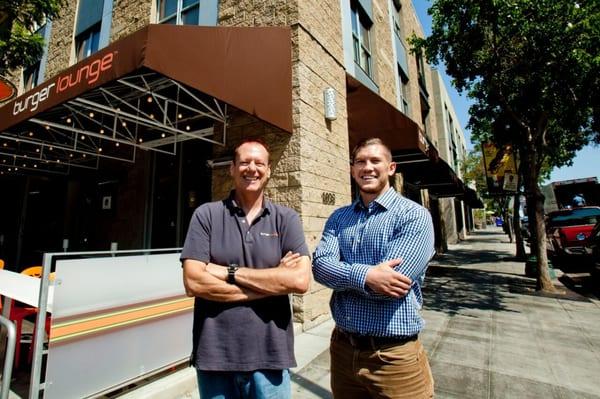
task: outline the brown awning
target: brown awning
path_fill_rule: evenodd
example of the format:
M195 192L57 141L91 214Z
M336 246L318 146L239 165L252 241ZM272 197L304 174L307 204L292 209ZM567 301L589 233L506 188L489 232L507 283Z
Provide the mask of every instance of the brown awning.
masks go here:
M479 209L484 208L484 205L482 200L479 196L477 192L473 189L469 187L465 187L465 193L464 200L467 205L471 208L475 209Z
M409 161L414 160L423 160L428 158L428 143L419 126L412 120L367 87L348 74L346 78L347 88L347 105L350 149L362 139L372 137L379 137L389 146L395 156Z
M449 165L441 158L434 146L429 143L418 125L408 117L368 88L351 76L347 75L347 98L349 138L351 148L362 139L370 137L379 137L390 147L394 160L397 164L397 171L402 173L405 181L427 190L439 197L448 197L464 195L464 185Z
M448 164L442 159L438 157L432 156L428 162L422 163L411 163L398 166L399 171L401 171L405 180L421 188L426 189L432 194L438 197L449 197L462 196L465 192L465 188L464 184ZM436 153L432 147L430 151Z
M0 132L82 94L139 70L152 71L220 100L288 132L292 132L291 37L290 28L282 27L250 28L150 25L130 35L117 41L0 108Z

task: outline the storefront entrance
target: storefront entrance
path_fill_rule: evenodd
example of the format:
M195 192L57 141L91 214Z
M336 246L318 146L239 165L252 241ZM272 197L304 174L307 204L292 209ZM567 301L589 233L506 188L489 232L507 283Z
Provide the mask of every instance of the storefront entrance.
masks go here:
M17 171L0 175L0 185L4 194L0 197L0 258L4 259L9 269L18 271L32 265L41 265L43 252L98 251L159 248L174 248L182 245L190 218L195 208L211 199L211 172L206 163L213 145L199 140L189 140L179 144L175 155L140 150L133 164L110 160L102 160L97 171L74 169L69 175L56 175Z

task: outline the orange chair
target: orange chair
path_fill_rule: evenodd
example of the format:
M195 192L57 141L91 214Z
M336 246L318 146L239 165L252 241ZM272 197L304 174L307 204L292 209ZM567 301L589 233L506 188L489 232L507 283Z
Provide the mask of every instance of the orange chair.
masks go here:
M18 369L20 362L20 346L21 341L23 321L26 317L37 314L37 308L33 307L18 306L13 302L9 319L15 323L16 331L16 342L14 368ZM42 266L34 266L25 269L20 273L33 277L41 278L42 273Z

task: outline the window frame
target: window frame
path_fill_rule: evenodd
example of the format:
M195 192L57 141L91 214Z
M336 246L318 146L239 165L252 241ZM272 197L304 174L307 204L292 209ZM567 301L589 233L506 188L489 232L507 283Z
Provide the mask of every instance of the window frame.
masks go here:
M176 0L177 3L175 12L161 19L161 5L169 0L157 0L156 5L156 17L157 23L164 24L171 20L175 17L175 25L184 25L183 18L185 13L188 12L194 8L198 8L198 17L197 21L193 24L185 24L188 25L199 25L200 21L200 0L196 0L191 4L184 6L184 0Z
M373 25L367 15L357 2L351 1L351 16L353 51L353 56L354 62L368 77L373 78L372 50L371 29ZM362 61L364 55L365 57L365 66ZM366 31L366 41L364 37Z
M102 22L100 21L81 33L75 37L75 54L76 62L83 60L100 50L100 39ZM82 53L82 46L84 49L84 53ZM95 48L93 47L95 42ZM94 43L94 38L96 39Z
M48 37L50 25L47 19L45 22L39 25L35 22L33 29L35 29L34 34L40 34L44 39L44 48L42 57L38 61L22 70L23 88L25 92L34 88L40 84L40 78L42 67L42 62L45 58L47 54L48 48Z

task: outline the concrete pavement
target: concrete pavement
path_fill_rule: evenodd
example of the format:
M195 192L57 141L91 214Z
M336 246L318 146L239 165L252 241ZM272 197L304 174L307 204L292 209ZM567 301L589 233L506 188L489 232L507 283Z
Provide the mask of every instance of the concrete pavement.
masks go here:
M595 296L586 297L568 289L557 280L558 294L551 296L540 296L535 291L535 280L523 276L524 264L513 260L514 247L500 229L489 228L476 232L467 239L432 261L426 277L423 315L427 323L421 338L428 352L436 387L436 398L579 398L600 399L600 302ZM297 335L295 348L298 366L292 370L293 397L298 399L331 398L328 348L333 322L329 321ZM130 399L198 398L194 369L185 368L117 396Z
M436 398L600 398L600 302L595 298L587 298L565 288L559 281L555 280L559 293L551 297L539 296L535 291L535 280L523 277L524 264L513 260L514 247L500 229L495 227L477 231L466 240L450 248L448 252L432 261L424 289L425 302L423 314L427 324L421 338L428 352L436 386ZM330 398L329 381L329 355L326 348L310 361L294 370L293 379L294 399ZM309 352L313 354L327 347L332 324L328 323L298 336L296 348L299 357Z

